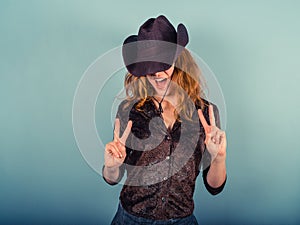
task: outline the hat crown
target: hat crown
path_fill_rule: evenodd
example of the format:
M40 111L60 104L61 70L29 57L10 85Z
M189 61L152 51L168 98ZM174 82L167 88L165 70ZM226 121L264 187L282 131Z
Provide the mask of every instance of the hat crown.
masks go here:
M138 38L136 38L140 41L145 40L157 40L170 42L175 43L177 42L177 33L174 27L173 26L165 16L162 15L156 18L151 18L146 21L140 28L138 34Z
M123 60L129 73L130 73L138 77L143 75L152 74L159 71L163 71L169 68L175 61L187 44L189 40L187 30L183 24L179 24L176 31L174 27L164 15L161 15L156 18L150 18L139 27L138 35L131 35L126 38L123 43L122 50Z

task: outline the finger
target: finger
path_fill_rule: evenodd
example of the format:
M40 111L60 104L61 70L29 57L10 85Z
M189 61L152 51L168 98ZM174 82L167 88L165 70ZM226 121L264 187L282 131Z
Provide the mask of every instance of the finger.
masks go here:
M119 157L118 153L112 148L110 146L109 149L108 147L106 151L108 155L109 153L110 157L116 158L120 158Z
M121 153L121 157L124 158L122 157L126 157L126 150L125 146L124 146L119 142L117 142L117 146L120 153Z
M218 129L217 127L209 126L208 124L208 127L205 133L206 137L206 140L208 144L212 142L214 144L218 143L217 142L218 134L217 136Z
M119 156L120 156L118 151L116 147L111 143L113 142L109 143L106 145L105 151L114 157L119 158Z
M205 144L207 145L212 141L212 137L211 133L206 133L205 137L206 135L205 140Z
M120 138L117 138L117 141L115 141L118 151L121 153L121 157L125 157L126 155L126 149L125 144L123 144Z
M107 149L108 153L109 153L115 157L118 158L122 158L122 154L121 153L116 145L116 141L115 143L111 142L112 143L107 144Z
M120 129L120 121L117 117L115 120L114 136L114 141L117 141L118 137L119 139Z
M214 143L216 144L220 144L221 142L221 132L219 131L217 131L214 138Z
M220 142L221 145L226 145L226 135L224 131L221 133Z
M209 125L208 125L206 120L201 109L198 109L198 115L202 125L203 126L205 131L207 131L207 129Z
M126 147L120 142L122 141L119 141L115 143L116 145L117 151L118 149L119 157L121 158L126 157Z
M124 132L123 133L121 138L120 139L121 142L124 146L125 144L127 139L131 131L132 123L132 122L133 121L129 120L126 127Z
M209 105L209 111L210 125L215 126L216 126L214 114L213 110L213 106L211 105Z

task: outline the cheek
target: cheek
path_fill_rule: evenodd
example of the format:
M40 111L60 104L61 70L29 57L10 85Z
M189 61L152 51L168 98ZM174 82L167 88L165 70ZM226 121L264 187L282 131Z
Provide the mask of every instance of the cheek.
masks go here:
M153 79L147 77L148 82L153 86L154 86L155 82L155 80L151 80Z
M165 72L170 76L171 76L174 70L174 67L173 66L171 67L167 70Z

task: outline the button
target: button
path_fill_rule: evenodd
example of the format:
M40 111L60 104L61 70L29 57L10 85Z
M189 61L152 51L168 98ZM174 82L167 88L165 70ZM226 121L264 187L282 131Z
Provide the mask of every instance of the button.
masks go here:
M164 177L163 180L167 180L167 177Z
M161 198L164 203L165 201L165 197L163 197Z
M167 140L171 140L171 137L168 135L166 135L165 138Z
M169 160L170 158L170 156L168 156L167 155L166 160Z

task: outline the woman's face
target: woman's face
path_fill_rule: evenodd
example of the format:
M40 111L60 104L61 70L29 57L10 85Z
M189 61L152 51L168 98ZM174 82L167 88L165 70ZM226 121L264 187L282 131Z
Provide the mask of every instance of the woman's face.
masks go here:
M149 81L155 90L157 95L159 96L163 96L169 84L170 81L171 83L171 76L173 73L174 69L174 65L173 65L167 70L158 72L154 74L148 75L146 76L148 81ZM167 96L170 92L171 86L166 94Z

